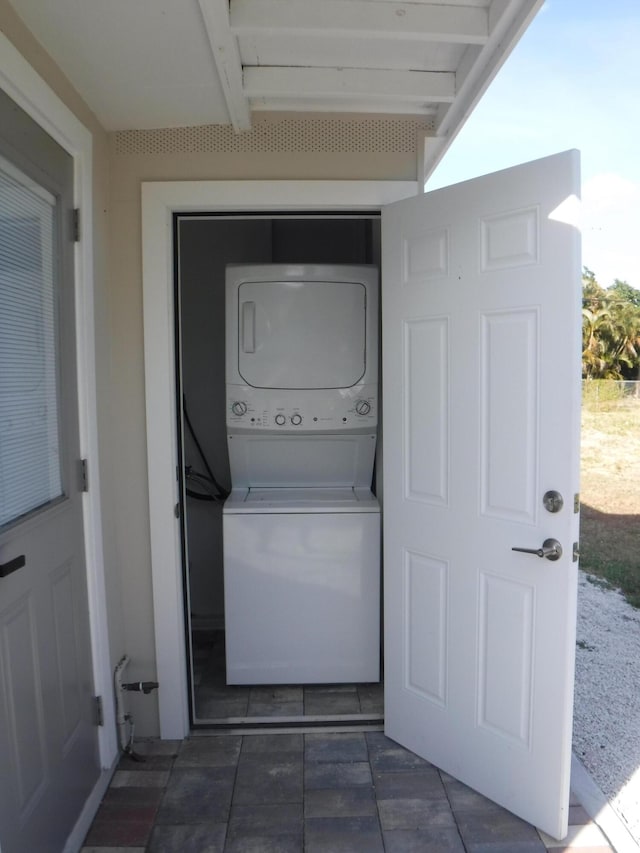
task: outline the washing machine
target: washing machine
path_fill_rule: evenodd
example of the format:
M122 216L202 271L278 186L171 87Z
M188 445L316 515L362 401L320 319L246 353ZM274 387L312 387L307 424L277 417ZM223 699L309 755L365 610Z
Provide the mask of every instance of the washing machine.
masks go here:
M227 429L232 488L223 510L224 575L227 684L276 684L376 682L380 675L380 507L371 490L378 422L378 297L376 268L368 266L292 265L229 265L226 284L227 337L226 342Z

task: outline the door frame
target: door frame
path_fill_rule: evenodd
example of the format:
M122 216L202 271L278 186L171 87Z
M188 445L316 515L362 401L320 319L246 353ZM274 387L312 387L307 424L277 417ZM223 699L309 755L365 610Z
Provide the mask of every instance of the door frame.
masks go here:
M187 654L183 606L184 590L182 567L180 521L174 516L179 500L179 485L176 475L178 461L175 358L173 217L175 213L201 213L212 212L243 213L313 211L379 212L383 205L418 194L418 181L250 181L206 181L142 182L143 309L149 502L153 603L157 674L164 688L158 693L160 733L162 739L181 739L188 735L190 728L188 701Z
M82 495L93 684L94 693L109 699L103 703L104 725L98 728L98 741L100 765L103 771L110 770L118 754L112 684L107 615L98 453L98 432L96 376L93 244L93 188L92 135L6 37L0 32L0 87L74 159L74 206L82 210L83 237L74 247L74 265L76 300L76 336L80 449L81 457L87 459L91 473L91 490Z

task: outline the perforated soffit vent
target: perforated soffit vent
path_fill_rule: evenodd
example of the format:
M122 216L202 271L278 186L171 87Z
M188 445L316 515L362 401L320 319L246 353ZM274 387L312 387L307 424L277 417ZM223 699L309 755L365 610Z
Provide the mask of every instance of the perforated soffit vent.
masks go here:
M419 118L377 118L352 120L339 118L303 118L292 119L286 118L278 121L255 119L252 129L238 134L231 126L223 125L121 131L114 133L115 153L121 155L184 153L280 153L294 152L345 153L415 153L417 133L433 133L432 121Z

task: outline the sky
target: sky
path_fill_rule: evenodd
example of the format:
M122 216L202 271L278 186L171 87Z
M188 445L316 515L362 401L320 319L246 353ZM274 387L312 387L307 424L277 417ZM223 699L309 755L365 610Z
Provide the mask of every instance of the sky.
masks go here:
M546 0L546 1L425 186L429 190L575 147L581 151L583 216L583 264L593 271L600 285L608 287L618 278L640 290L640 0Z

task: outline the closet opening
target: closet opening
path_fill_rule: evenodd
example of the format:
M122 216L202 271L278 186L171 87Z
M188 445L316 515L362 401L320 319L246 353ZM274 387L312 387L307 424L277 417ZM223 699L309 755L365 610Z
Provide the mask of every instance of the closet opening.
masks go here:
M174 214L176 351L179 475L181 482L182 549L191 723L194 728L380 725L383 718L383 688L380 526L346 527L346 532L335 534L323 509L318 515L301 511L311 523L279 533L279 546L289 535L293 549L315 538L330 543L332 536L361 537L367 552L362 558L367 567L358 595L366 594L372 573L377 574L378 594L368 597L375 602L375 638L376 678L360 681L331 680L336 667L329 666L327 678L297 672L291 684L281 672L274 683L228 683L235 680L227 670L229 655L227 637L232 627L237 645L245 631L259 634L262 616L275 602L285 614L289 597L296 608L296 578L286 571L287 549L281 562L258 543L236 560L236 569L253 560L282 573L277 583L256 587L251 568L246 573L247 586L236 591L242 596L253 589L257 597L233 616L233 626L225 612L225 558L227 565L227 598L236 575L229 582L229 527L225 554L223 508L234 485L229 462L229 400L225 367L229 334L225 295L225 278L228 265L268 265L276 269L295 265L302 269L374 267L377 292L380 264L380 214L299 212L291 213ZM306 442L286 446L278 462L271 451L283 442L271 445L267 452L272 471L290 467L285 484L293 483L292 500L307 500L305 473L314 463L319 435L308 432ZM326 658L339 663L335 633L344 629L344 617L333 626L332 611L331 586L337 586L329 576L317 586L316 601L327 608L317 619L327 629ZM376 451L367 488L382 504L381 425L378 417L373 428ZM381 411L379 313L376 319L377 345L366 353L368 360L375 357L376 411ZM310 672L322 672L322 637L309 653ZM284 628L293 645L303 642L314 627ZM282 416L291 425L287 402L275 401L279 413L265 433L271 434ZM337 441L332 441L322 465L338 465ZM322 490L321 500L341 502L340 486ZM354 412L354 403L344 415L345 423L352 417L361 434L366 432ZM344 326L335 329L334 351L348 335ZM303 420L306 414L295 400L294 422L299 411ZM353 632L363 631L362 622L354 618ZM240 540L249 539L241 526ZM300 483L295 482L297 468L301 471Z

